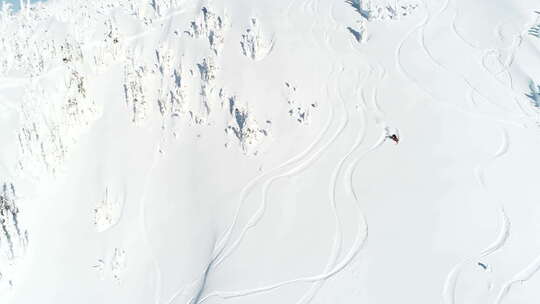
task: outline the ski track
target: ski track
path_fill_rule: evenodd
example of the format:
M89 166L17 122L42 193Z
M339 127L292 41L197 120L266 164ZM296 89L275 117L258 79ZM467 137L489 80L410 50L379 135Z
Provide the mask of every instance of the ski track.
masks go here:
M367 229L365 236L361 238L358 233L355 241L348 253L339 264L338 264L330 271L319 275L294 279L262 287L252 289L237 291L215 291L205 296L199 303L203 303L210 298L215 297L219 297L223 299L233 298L246 296L264 292L267 292L287 285L304 282L315 282L328 279L346 267L356 256L362 247L367 237ZM381 146L386 141L386 135L382 129L380 139L365 152L355 160L351 166L351 172L354 172L356 167L361 159ZM359 228L360 229L367 227L366 221L360 221ZM356 200L359 199L351 184L351 190ZM366 218L363 215L362 213L362 218Z
M455 24L455 20L457 15L457 6L453 17L452 24L451 28L453 33L463 42L484 55L481 56L481 64L484 71L488 73L495 81L504 86L504 84L497 76L501 73L506 72L511 80L512 77L508 70L511 64L503 64L501 61L501 65L505 67L495 75L490 71L485 62L485 58L492 52L499 53L499 50L491 49L483 50L471 44L460 35L456 28ZM423 43L426 51L432 60L434 62L440 67L456 75L462 79L467 85L469 87L475 91L480 95L492 105L502 110L504 114L507 110L500 105L491 101L491 99L481 93L479 89L474 86L469 79L462 74L452 71L447 67L440 63L427 48L425 44L425 40L423 37ZM510 86L511 94L514 95L515 100L519 99L521 92L517 92ZM517 105L520 112L525 117L529 116L523 111L519 103ZM446 4L445 7L440 11L438 15L440 15L449 7ZM449 0L446 3L448 4ZM515 48L513 52L515 52ZM512 48L513 46L509 47Z
M253 179L241 190L240 201L235 214L233 221L222 240L218 243L217 250L212 260L213 267L216 267L225 258L219 257L223 254L226 244L229 240L233 230L236 226L239 214L245 200L253 187L262 179L279 171L289 166L301 161L305 158L307 158L313 149L323 140L324 136L329 130L332 124L334 113L334 108L330 105L329 109L330 111L329 117L325 126L322 131L314 142L310 144L308 148L296 156L289 159L277 167ZM329 75L331 80L333 72ZM326 96L330 96L329 91Z
M343 244L342 225L337 211L336 194L336 186L344 161L348 158L348 154L340 160L334 169L331 180L328 195L333 217L334 217L335 225L334 229L335 231L331 255L324 270L325 273L331 268L339 256ZM322 285L322 281L317 281L302 297L297 303L298 304L309 303L319 289ZM345 130L350 120L350 115L338 85L337 87L338 95L342 105L344 106L346 117L346 121L342 130Z
M224 292L216 291L210 293L200 300L201 303L212 297L224 297L224 298L245 296L272 290L286 285L301 282L314 282L310 288L300 299L297 303L309 303L319 289L321 288L324 281L345 267L356 255L360 249L366 237L361 238L360 233L366 224L364 215L359 213L359 218L363 219L359 224L357 237L352 247L344 260L335 267L342 243L341 223L337 214L336 191L337 183L345 163L363 142L364 130L358 136L350 151L341 159L334 170L332 177L331 186L329 191L330 201L336 226L335 227L334 244L332 248L332 252L323 273L318 276L297 279L283 282L268 286L245 291L233 292ZM273 182L280 178L299 173L303 170L335 141L348 125L349 121L349 113L345 104L339 85L339 77L337 77L337 84L338 94L344 109L346 116L338 130L327 144L317 153L305 162L287 172L270 178L263 186L263 202L260 207L248 222L237 241L232 245L230 250L226 251L221 259L216 261L217 266L235 250L250 228L254 227L263 216L267 205L268 191ZM373 107L375 110L376 121L384 114L377 104L377 88L375 88L372 97ZM379 147L385 140L387 134L382 131L381 139L370 149L365 154ZM386 71L381 67L381 75L378 80L381 81L386 78ZM352 188L350 191L357 203L359 197ZM361 157L359 157L353 164L350 170L354 170ZM352 176L350 182L352 184Z
M453 2L455 10L455 12L451 25L451 27L456 36L464 43L470 47L479 51L481 51L483 50L479 47L473 44L466 39L464 37L459 31L457 28L456 23L457 18L459 10L458 11L458 6L455 0Z
M329 271L315 276L305 277L295 279L281 282L275 284L262 287L238 291L215 291L203 297L199 303L202 303L213 297L218 297L224 299L242 297L270 291L287 285L298 283L305 283L316 282L328 279L344 269L357 255L362 248L367 237L367 226L364 215L362 214L364 221L360 221L359 226L360 230L365 227L366 231L364 237L360 237L358 234L352 247L342 261ZM354 161L351 171L355 172L354 170L361 159L381 146L386 141L386 134L381 131L381 137L375 144ZM359 199L353 187L351 191L356 199Z
M405 35L398 45L394 56L395 58L396 67L398 71L404 78L412 83L422 91L426 93L429 96L433 96L429 92L424 89L409 73L407 73L401 61L401 54L403 47L405 43L414 33L420 29L427 20L427 14L426 17L419 23L415 26L408 32Z
M504 283L503 286L499 292L496 299L494 303L497 304L501 304L503 300L507 295L510 291L513 286L518 283L524 283L528 281L536 275L540 270L540 255L538 255L536 259L535 259L527 266L521 271L512 277L512 279Z
M501 216L502 222L501 229L495 241L485 249L478 255L474 257L468 258L456 265L450 272L447 276L443 290L443 304L454 304L455 302L456 287L461 271L467 264L475 262L479 259L484 258L494 253L500 249L504 246L509 236L510 232L510 222L504 210L505 209L500 209Z
M229 241L230 235L235 226L241 208L247 196L251 190L260 180L276 171L278 171L301 160L322 141L324 135L330 128L333 117L333 107L330 107L330 115L325 126L315 141L305 150L299 154L289 159L277 167L256 177L252 180L242 189L240 197L240 202L235 214L234 219L232 223L222 239L218 242L217 253L215 253L211 263L214 264L216 260L222 253L227 242ZM298 0L291 0L285 12L285 16L290 16L290 12L293 5ZM304 0L300 6L304 7L307 0ZM329 78L331 80L332 71ZM328 91L327 94L329 96Z
M148 170L145 181L143 185L143 192L141 196L140 203L139 218L140 222L139 223L141 231L143 237L143 241L149 252L150 257L155 270L156 280L154 297L155 297L154 304L161 304L161 287L162 275L159 263L152 249L151 243L149 239L148 234L146 227L145 217L146 203L147 197L148 185L150 181L150 177L156 166L158 162L159 156L159 142L161 141L161 137L154 146L154 151L152 159L151 165Z
M334 244L333 251L323 273L330 271L335 264L340 253L342 245L342 226L337 213L336 192L337 184L342 170L345 163L358 148L362 143L364 139L366 131L365 128L365 117L362 117L362 126L353 145L349 151L339 162L334 170L329 196L331 205L336 223L335 228ZM300 300L295 303L302 304L308 303L312 300L323 285L324 280L321 280L314 283L306 293L302 296ZM341 90L338 86L338 95L343 104L345 105ZM358 226L357 240L362 228L362 222ZM362 80L360 86L369 78L370 74ZM350 114L347 110L347 118ZM358 218L363 218L360 214Z
M359 199L354 187L354 173L359 162L364 156L381 146L384 142L386 138L386 133L385 128L381 128L381 137L371 148L355 159L352 162L347 168L344 175L345 187L353 198L355 203L360 221L357 230L358 232L355 238L354 246L350 249L347 262L348 265L353 260L362 248L368 235L368 229L366 217L359 204ZM338 170L341 170L345 163L360 147L364 141L367 130L367 120L364 106L361 107L362 119L362 125L354 144L349 152L340 162ZM317 281L314 286L310 289L310 298L303 297L302 300L307 298L307 301L302 301L298 303L308 303L310 299L312 299L317 289L319 289L324 281ZM375 111L371 113L378 121L377 116L382 112L379 108L375 107ZM365 105L363 90L362 88L360 95L364 105ZM333 184L334 189L335 191L337 180L337 174ZM373 103L376 104L376 94L374 94L372 98ZM383 68L383 74L380 79L381 80L385 78ZM361 231L366 231L361 239ZM375 87L372 91L376 92L379 88ZM334 199L335 201L335 192L333 192ZM329 271L328 266L325 271ZM370 75L372 71L370 66Z
M385 114L382 110L379 104L379 89L380 88L376 87L373 91L372 102L374 110L374 114L378 123L382 121ZM381 66L380 65L381 71L381 75L379 78L379 82L382 82L386 77L386 73L385 69Z
M354 242L346 256L340 263L336 265L337 260L341 247L342 238L341 231L341 224L336 211L337 205L335 200L337 183L346 161L355 153L364 141L365 132L365 126L362 127L353 145L349 151L339 162L334 170L332 177L329 195L334 218L336 224L335 229L334 242L331 255L323 272L316 276L307 277L281 282L275 284L257 288L240 291L215 291L208 294L197 303L202 303L213 297L219 297L224 299L247 296L259 293L266 292L291 284L304 282L313 283L307 292L295 303L300 304L309 303L321 287L325 280L331 277L345 268L356 256L362 247L367 237L367 223L365 216L360 209L358 195L354 189L353 184L353 175L359 162L364 156L380 147L386 141L386 132L383 123L380 139L370 148L360 156L356 158L347 170L349 173L343 176L349 176L349 193L353 196L358 212L358 216L361 220L358 225L358 232ZM295 174L304 169L310 163L305 163L283 174L275 176L267 181L263 187L263 202L261 206L250 221L251 225L247 225L240 237L232 248L236 248L249 228L253 228L262 217L267 204L267 200L268 190L272 183L277 179ZM323 151L337 139L347 126L349 119L349 115L339 85L337 85L338 95L344 108L346 115L346 119L342 124L338 131L322 150ZM374 110L373 114L378 124L384 115L377 103L377 94L378 88L373 88L372 101ZM386 78L386 71L381 67L381 76L379 76L379 82ZM224 253L224 258L230 255L232 252ZM365 235L362 238L362 230L366 231ZM363 93L360 94L364 103ZM371 67L368 76L372 73Z
M405 43L409 41L412 35L423 28L427 23L429 18L429 14L426 7L426 17L409 31L400 42L395 53L395 61L397 69L402 76L413 84L421 91L425 93L432 101L441 106L449 108L466 115L497 122L502 124L514 126L520 128L526 128L526 126L518 122L509 120L495 118L489 115L479 112L468 111L450 102L442 101L418 82L410 73L406 71L401 60L401 56Z
M457 37L466 45L482 54L482 67L487 72L499 83L504 84L497 76L502 73L507 73L510 83L505 85L513 92L515 102L518 108L520 113L529 118L532 118L524 109L519 100L521 99L523 92L516 91L513 86L512 76L509 70L514 60L515 54L520 46L529 26L526 26L518 36L514 38L512 44L506 49L500 49L502 50L506 50L510 49L511 51L506 63L500 62L504 68L496 74L490 72L484 61L485 57L490 52L500 52L499 50L491 49L485 50L473 44L466 39L464 37L458 30L456 24L456 20L459 12L457 4L454 0L453 2L455 11L452 20L451 27L453 34Z
M302 171L319 158L321 154L325 152L330 146L339 136L341 134L348 123L348 117L345 117L345 120L340 125L337 131L325 145L302 163L286 172L275 176L266 181L263 186L263 201L260 207L250 219L242 231L238 239L233 244L229 250L224 253L222 258L216 261L216 266L220 264L226 258L236 249L248 231L258 223L264 213L266 206L268 188L278 179L296 174ZM336 82L339 77L338 75Z
M239 202L234 215L232 222L229 227L221 238L216 244L209 265L210 270L214 269L218 264L222 262L223 258L221 257L229 242L234 229L237 225L238 217L248 195L257 184L264 178L278 172L283 169L298 162L302 161L302 159L307 157L311 152L322 140L331 127L334 115L334 107L330 104L329 109L330 113L324 128L321 131L315 140L303 151L297 155L292 157L276 167L256 177L247 183L245 187L241 190ZM335 65L331 72L329 75L328 79L331 79L335 69ZM330 95L326 87L328 98Z
M230 255L239 244L249 229L251 229L260 219L266 207L266 191L270 184L274 182L275 175L265 183L263 187L263 203L259 209L255 213L242 231L238 239L233 244L230 249L223 254L225 244L221 244L218 246L219 252L212 261L213 267L216 267L223 262L224 259ZM246 194L241 195L241 201L240 205L243 205L243 201L245 200L250 189L261 179L276 171L280 170L289 165L294 163L293 159L291 159L278 167L260 176L248 184L246 191L241 191ZM322 139L323 134L330 128L333 117L332 115L329 119L325 128L318 140L314 143L303 153L294 158L299 161L307 155ZM318 157L316 155L310 158L308 157L306 161L309 162L313 161L313 157ZM333 115L334 108L330 107L331 113ZM235 218L239 215L239 208L237 211ZM232 234L232 226L228 233L228 234ZM327 89L327 95L330 99L330 94ZM233 222L233 226L236 225L236 218ZM327 45L324 45L328 48L331 48ZM297 168L302 166L301 163ZM314 40L318 44L315 38ZM321 152L315 152L318 154ZM220 257L217 255L223 255Z
M266 208L266 204L267 192L270 185L276 180L283 177L289 176L305 168L312 162L332 144L339 135L343 129L344 124L343 121L337 131L324 146L311 155L297 166L284 173L275 175L266 181L263 186L263 200L259 208L255 212L241 231L240 236L236 239L228 250L224 251L220 258L216 259L214 263L217 268L228 256L230 256L239 245L249 230L255 226L262 217ZM200 300L199 303L205 302L208 298L218 294L220 292L212 292ZM329 91L327 94L330 99L331 95ZM333 118L327 123L331 124ZM337 84L338 77L335 80Z
M446 304L455 304L455 290L458 278L462 268L468 263L476 259L485 257L495 252L504 246L509 235L510 231L510 223L504 211L504 207L501 207L502 228L496 241L485 249L476 257L466 259L454 267L447 276L447 280L443 289L443 302ZM401 54L404 45L416 31L420 31L422 48L429 58L433 62L440 68L449 71L446 67L436 60L429 50L426 45L424 33L426 28L431 18L426 4L426 16L424 20L406 34L396 50L395 56L398 71L407 79L413 83L435 101L439 100L435 96L425 89L406 71L401 62ZM494 161L506 153L509 145L507 132L503 128L503 142L500 148L494 155L485 165ZM504 124L508 124L522 128L523 126L512 121L507 121L490 117L465 110L459 107L454 106L452 107L466 114L486 118ZM476 170L477 179L481 187L487 192L487 188L483 174L483 165L481 171ZM481 94L463 75L460 75L470 89L471 95L471 101L475 104L472 94L474 92ZM509 289L513 282L512 280L501 292L501 294ZM441 10L440 13L447 9L448 5L446 3ZM528 269L534 268L537 264L533 263ZM447 106L447 102L438 102ZM452 27L455 29L455 22ZM540 261L538 266L540 269Z
M502 248L505 244L510 234L510 222L504 210L504 206L500 203L501 223L502 221L501 229L497 239L477 256L468 258L458 264L452 268L447 277L443 290L443 296L444 304L454 304L455 302L456 287L461 271L467 264L472 263L480 259L488 256ZM502 141L501 145L495 153L489 158L485 162L481 162L474 170L477 181L479 185L491 201L497 201L497 199L491 195L486 183L484 175L484 172L487 166L493 163L507 153L509 148L509 137L507 132L505 129L501 129L501 133Z
M309 32L311 37L315 44L319 46L319 49L321 46L319 40L317 39L317 35L315 35L316 32L315 27L318 22L320 22L320 21L315 14L315 12L311 9L311 5L309 12L310 10L311 15L313 15L311 23ZM313 1L307 0L305 2L304 12L308 11L307 6L309 4L306 4Z
M509 141L508 132L504 129L502 129L501 132L503 140L501 146L497 152L490 158L485 161L480 163L475 169L475 175L479 184L486 193L490 193L489 192L486 185L485 176L485 170L487 166L495 161L502 156L507 153L509 146Z
M500 105L491 101L488 97L481 93L481 91L473 85L469 79L464 75L462 73L456 72L450 69L437 60L433 54L427 46L425 36L425 30L429 25L432 18L426 3L425 6L427 11L428 17L426 22L423 26L421 30L421 41L422 47L424 51L435 65L441 69L462 79L466 83L469 88L473 89L492 105L496 107L501 109L503 112L507 110ZM442 8L436 15L437 17L443 14L449 6L449 0L446 1Z
M248 195L257 184L263 179L284 168L302 160L304 158L311 153L311 152L323 139L325 135L329 130L334 116L334 108L330 105L329 110L330 112L325 126L318 135L314 142L313 142L303 151L295 156L292 157L276 167L254 178L248 182L240 192L240 199L231 223L225 233L216 244L208 267L212 270L223 261L222 255L230 239L234 229L237 225L238 217ZM332 79L333 70L330 74L329 79ZM179 294L180 290L176 293Z

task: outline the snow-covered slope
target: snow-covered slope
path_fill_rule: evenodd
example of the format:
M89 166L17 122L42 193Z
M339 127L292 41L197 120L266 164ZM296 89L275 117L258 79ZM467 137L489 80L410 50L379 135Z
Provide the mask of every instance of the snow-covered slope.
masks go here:
M540 3L532 0L235 0L53 0L24 6L17 14L4 7L0 15L0 296L2 303L150 303L155 304L196 303L445 303L534 303L540 301L540 206L538 202L540 135Z

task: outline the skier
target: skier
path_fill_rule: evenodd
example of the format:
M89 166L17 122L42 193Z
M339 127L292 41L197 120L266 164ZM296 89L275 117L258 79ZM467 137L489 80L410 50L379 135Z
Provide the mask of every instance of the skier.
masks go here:
M399 137L395 134L391 134L393 135L387 135L387 139L388 138L392 140L397 144L399 143Z

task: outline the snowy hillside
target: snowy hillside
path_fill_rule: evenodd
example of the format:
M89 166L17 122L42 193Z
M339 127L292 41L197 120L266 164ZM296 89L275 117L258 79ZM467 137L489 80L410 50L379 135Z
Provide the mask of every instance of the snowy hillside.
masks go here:
M529 0L50 0L31 4L23 0L20 12L3 5L0 17L0 302L8 304L53 303L102 304L332 303L507 304L540 302L540 160L540 2Z

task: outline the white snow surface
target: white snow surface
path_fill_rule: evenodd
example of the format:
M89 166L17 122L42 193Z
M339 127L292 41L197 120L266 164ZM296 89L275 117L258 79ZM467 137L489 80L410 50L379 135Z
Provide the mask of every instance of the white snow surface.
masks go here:
M6 4L0 14L0 302L4 304L64 303L91 304L193 304L338 303L498 304L540 303L540 160L540 2L529 0L51 0L33 4L23 1L21 10L13 13Z

